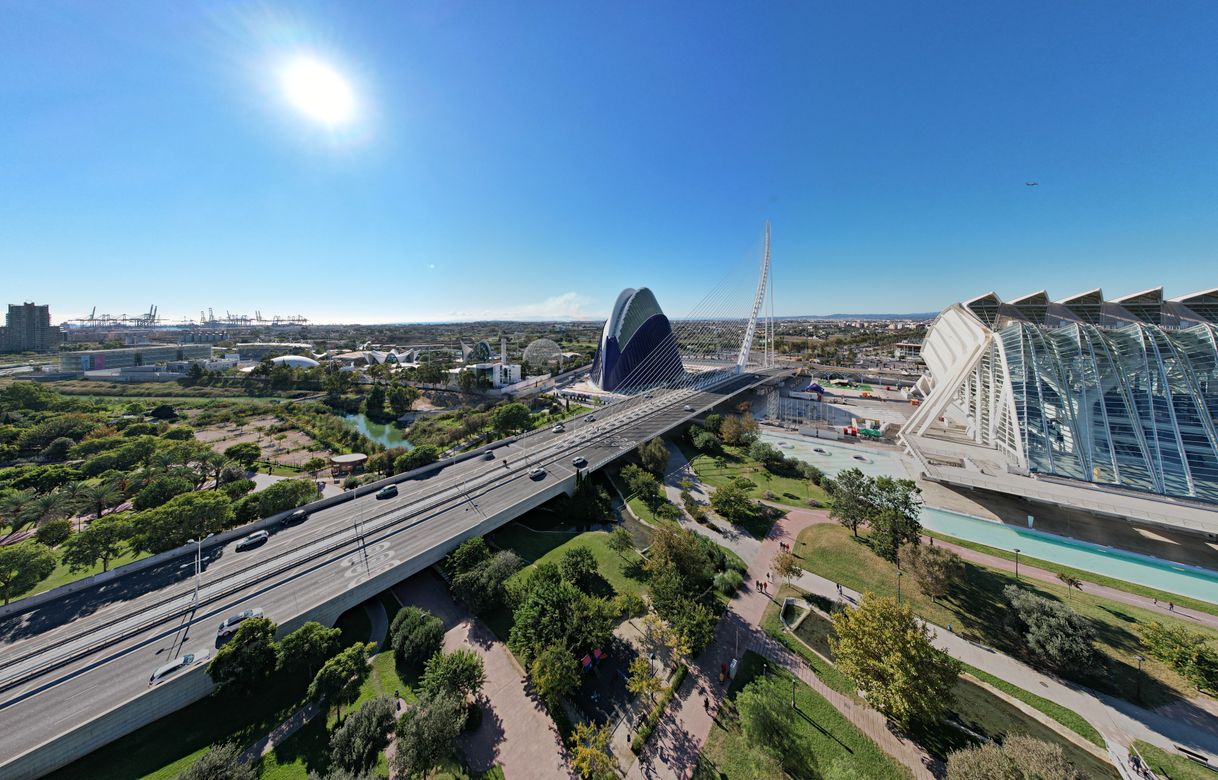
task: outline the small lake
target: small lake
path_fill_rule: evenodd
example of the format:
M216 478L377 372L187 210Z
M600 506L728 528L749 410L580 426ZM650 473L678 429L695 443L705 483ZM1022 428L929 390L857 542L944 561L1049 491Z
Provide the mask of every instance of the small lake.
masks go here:
M345 415L343 419L347 425L358 431L371 440L389 448L413 449L413 445L406 439L405 432L393 422L381 423L372 421L363 413Z

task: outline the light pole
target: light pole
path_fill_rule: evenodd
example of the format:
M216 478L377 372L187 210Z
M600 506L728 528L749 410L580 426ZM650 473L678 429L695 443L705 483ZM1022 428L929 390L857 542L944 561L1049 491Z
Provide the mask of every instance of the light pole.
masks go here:
M797 709L796 702L796 679L792 676L791 704L792 710Z
M1014 549L1015 559L1015 577L1018 582L1019 579L1019 555L1021 551L1018 547Z
M192 543L196 544L195 574L195 587L193 597L193 602L197 605L201 584L201 547L203 542L207 539L212 537L215 533L210 533L198 540L188 538L187 543Z

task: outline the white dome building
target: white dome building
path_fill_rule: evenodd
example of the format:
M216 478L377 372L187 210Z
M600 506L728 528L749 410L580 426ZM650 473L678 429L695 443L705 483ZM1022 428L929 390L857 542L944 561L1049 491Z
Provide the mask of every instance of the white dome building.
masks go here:
M320 365L317 361L311 358L299 355L285 355L270 359L274 365L283 365L292 368L314 368Z

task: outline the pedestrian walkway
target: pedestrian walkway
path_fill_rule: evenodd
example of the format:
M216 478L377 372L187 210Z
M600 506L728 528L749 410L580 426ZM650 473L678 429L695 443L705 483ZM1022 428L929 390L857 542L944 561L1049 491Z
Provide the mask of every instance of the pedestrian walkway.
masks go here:
M299 709L268 733L258 740L243 752L239 759L243 763L250 763L269 753L313 719L319 712L318 706L314 702L310 702L303 707Z
M1136 594L1114 587L1083 581L1085 592L1123 603L1191 621L1218 631L1218 615L1184 609L1178 606L1168 609L1172 602ZM1008 572L1015 572L1015 561L978 551L947 541L923 536L923 543L939 546L952 550L966 560ZM1056 573L1027 563L1021 563L1018 569L1019 575L1056 584L1061 584Z

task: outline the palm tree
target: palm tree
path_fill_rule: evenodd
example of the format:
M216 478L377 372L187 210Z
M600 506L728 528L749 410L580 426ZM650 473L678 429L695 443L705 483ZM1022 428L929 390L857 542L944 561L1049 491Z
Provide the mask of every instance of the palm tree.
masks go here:
M206 454L199 459L200 470L204 476L204 483L208 477L214 478L214 488L220 487L221 475L225 467L235 462L226 457L222 453L213 451Z
M1059 572L1056 577L1067 587L1068 595L1075 589L1082 590L1082 581L1078 578L1064 572Z
M83 504L82 500L84 484L79 482L68 482L60 487L59 492L63 497L66 511L77 517L77 531L80 531L80 522L78 514Z
M27 522L26 517L31 503L35 497L34 491L27 489L7 494L0 501L0 512L8 521L11 526L10 534L15 533Z
M106 482L97 482L83 486L81 493L81 498L94 512L95 518L100 518L106 509L115 506L123 500L123 493L115 484Z
M28 519L39 525L49 520L63 516L66 509L65 495L57 491L37 495L30 503L26 515Z

